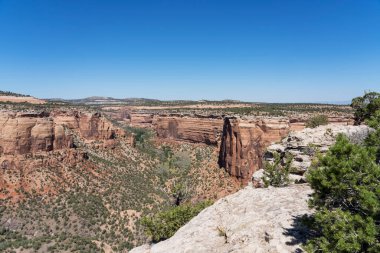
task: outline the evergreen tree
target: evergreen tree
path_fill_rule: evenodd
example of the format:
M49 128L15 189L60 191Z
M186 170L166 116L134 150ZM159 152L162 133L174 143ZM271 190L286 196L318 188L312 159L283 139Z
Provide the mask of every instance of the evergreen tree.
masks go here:
M336 144L332 147L325 156L321 158L315 168L310 170L308 177L311 187L315 190L309 204L317 210L309 224L314 237L307 242L306 249L310 252L327 252L340 253L363 252L380 252L380 167L379 163L380 157L380 93L372 92L352 100L352 106L355 110L355 120L357 124L365 123L376 130L368 136L363 146L353 144L343 135L338 136Z

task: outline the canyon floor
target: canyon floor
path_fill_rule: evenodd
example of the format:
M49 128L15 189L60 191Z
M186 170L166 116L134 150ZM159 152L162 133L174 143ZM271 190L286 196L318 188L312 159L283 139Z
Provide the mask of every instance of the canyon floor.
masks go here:
M302 130L310 117L321 114L327 115L331 124L352 125L352 112L348 106L312 104L263 104L234 101L166 101L135 99L122 100L98 97L74 101L56 100L40 100L28 97L29 99L1 100L0 109L0 251L5 252L125 252L134 247L145 243L149 240L139 222L140 218L173 205L175 186L183 185L185 190L185 202L194 203L204 200L216 201L240 190L249 183L254 172L261 168L265 150L270 144L281 141L289 132Z

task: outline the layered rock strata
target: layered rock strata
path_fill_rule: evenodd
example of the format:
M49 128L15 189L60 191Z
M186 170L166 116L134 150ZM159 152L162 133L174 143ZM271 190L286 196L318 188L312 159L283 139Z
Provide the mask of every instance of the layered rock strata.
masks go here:
M72 130L81 137L87 140L106 140L115 138L116 135L122 135L123 131L112 126L113 125L98 113L85 113L74 111L42 112L38 113L32 112L22 112L2 111L0 114L0 155L20 155L30 153L35 153L41 151L50 151L63 149L73 147L73 141Z
M157 133L158 137L199 143L203 143L211 145L217 145L220 139L222 131L223 124L223 120L220 118L212 118L190 117L176 117L171 116L167 117L157 117L154 119L153 126Z
M302 131L305 127L305 123L308 118L302 117L244 117L240 118L226 117L219 115L214 116L194 115L169 114L153 112L129 111L126 107L117 111L112 112L117 119L125 122L134 127L150 128L154 130L159 138L197 143L202 143L216 146L219 150L219 165L227 170L231 176L236 177L244 183L247 183L251 178L254 172L260 168L262 164L262 158L266 148L273 142L279 142L291 131ZM351 125L353 120L349 117L329 117L329 120L335 124L344 125Z
M246 119L226 118L224 122L219 158L219 165L227 170L230 175L236 177L244 183L248 182L251 178L256 169L260 168L262 161L262 156L265 149L268 146L273 142L280 140L288 134L290 130L290 125L289 120L285 118L268 119Z
M68 168L74 167L88 160L88 149L83 147L88 144L90 149L99 148L112 148L118 143L115 138L125 136L124 131L115 127L99 113L82 112L68 110L70 111L31 112L0 111L0 199L11 198L14 202L23 196L22 192L54 193L59 187L54 183L64 186L69 180L75 185L75 179L69 177L71 173ZM47 179L42 171L49 174ZM80 169L86 169L80 165Z

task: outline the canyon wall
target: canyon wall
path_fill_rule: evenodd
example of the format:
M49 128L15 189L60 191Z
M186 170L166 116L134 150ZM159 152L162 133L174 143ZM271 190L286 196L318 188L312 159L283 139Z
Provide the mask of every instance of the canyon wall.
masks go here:
M76 168L80 170L86 170L91 169L91 163L87 163L89 156L89 149L105 148L114 148L118 140L114 138L125 137L125 132L114 125L99 113L81 112L73 110L56 110L49 112L30 112L3 110L0 114L0 200L10 198L14 201L24 198L23 192L30 192L34 191L43 194L57 193L57 189L62 189L68 185L72 186L78 184L78 177L71 168Z
M220 148L219 159L219 166L225 168L230 175L235 177L244 183L247 183L251 178L256 169L257 169L261 166L263 150L273 142L279 141L289 133L291 126L289 120L285 118L249 119L226 118L224 121L223 132Z
M72 130L81 137L88 141L95 140L105 140L112 139L117 135L122 135L123 131L113 127L111 123L104 118L98 113L84 113L76 111L67 111L45 112L36 113L34 112L22 112L2 111L0 114L0 155L20 155L30 153L35 153L41 151L50 151L63 149L73 147L73 139Z
M113 112L111 113L107 112L108 115L114 119L128 124L133 127L148 128L155 130L157 137L162 138L180 141L186 141L196 143L204 143L210 145L218 145L223 129L223 118L220 116L207 116L207 117L199 115L182 115L160 114L132 112L124 110L121 110L117 113Z
M223 120L220 118L214 118L210 117L206 118L198 117L180 117L171 116L167 117L155 117L153 122L153 126L157 133L157 136L161 138L165 138L177 140L188 141L198 143L204 143L210 145L218 145L218 142L221 136L223 125Z
M16 155L42 151L51 151L54 149L60 149L70 147L72 144L72 136L65 132L63 125L56 125L53 119L46 113L27 113L19 112L21 113L9 112L0 112L0 154L5 155Z
M132 113L134 114L130 114L129 119L131 126L136 127L148 128L153 127L153 124L155 116L154 114L148 114Z
M308 119L307 117L245 117L241 118L214 116L187 115L173 114L172 115L135 112L129 112L128 117L124 117L124 121L129 122L131 126L150 128L155 130L159 138L181 141L187 141L197 143L202 143L215 146L219 148L219 166L225 169L231 176L235 177L246 184L251 178L254 172L261 167L264 151L271 143L280 141L291 131L299 131L303 130ZM338 125L352 125L352 118L336 117L329 117L329 122Z
M52 112L51 116L56 124L65 126L72 130L73 130L80 134L80 136L87 140L103 140L114 139L118 135L123 135L125 134L123 130L119 128L113 126L113 124L105 118L99 113L90 113L75 111L59 111L57 112Z

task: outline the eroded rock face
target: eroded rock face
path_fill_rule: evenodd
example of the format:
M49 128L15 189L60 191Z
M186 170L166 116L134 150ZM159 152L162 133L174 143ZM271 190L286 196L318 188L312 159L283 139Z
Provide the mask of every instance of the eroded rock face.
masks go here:
M239 179L244 183L249 182L253 174L262 164L262 155L266 148L271 143L280 140L287 135L290 130L290 124L288 119L282 118L271 118L246 120L230 118L226 118L224 122L223 132L220 149L219 160L219 165L227 170L229 174Z
M125 136L123 130L116 128L106 119L98 113L81 112L68 110L64 111L43 112L39 113L29 112L0 111L0 190L0 199L11 198L14 202L24 197L20 190L27 192L35 191L44 194L51 193L55 194L57 189L64 186L70 180L70 185L74 185L77 179L65 177L71 173L66 169L80 164L83 166L88 159L87 144L92 148L113 148L117 141L113 138ZM41 168L58 172L60 176L46 180L41 173Z
M121 130L114 128L110 122L105 119L99 114L84 113L73 111L62 111L49 113L45 112L39 113L2 111L0 114L0 155L20 155L30 153L35 153L41 151L51 151L73 147L73 138L72 134L69 130L74 131L85 139L92 140L105 140L114 138L118 134L122 134Z
M49 117L49 114L43 113L38 114L34 113L26 113L0 112L0 149L2 155L14 155L23 154L40 151L51 151L54 149L62 149L70 146L72 142L72 139L70 135L65 133L62 125L56 125L51 117Z
M135 113L131 113L129 117L130 118L129 122L130 121L131 126L138 127L146 128L150 128L154 126L153 125L155 115L153 114L145 114Z
M189 116L179 115L172 115L147 113L125 112L129 116L124 116L123 121L128 123L133 127L150 128L154 130L159 138L169 139L179 141L184 141L196 143L201 143L218 146L223 127L223 121L222 117L212 117L214 116L205 117L194 115ZM121 117L118 114L119 121Z
M154 119L154 129L156 130L158 137L179 140L194 142L199 143L203 143L211 145L217 145L221 135L223 125L223 121L221 118L179 117L172 116L164 117L161 116Z
M83 138L91 140L102 140L113 139L117 135L122 135L124 134L122 130L118 128L114 127L112 123L104 118L100 113L88 113L75 111L73 112L56 112L52 113L52 117L54 118L54 122L57 124L66 126L70 129L78 131Z
M302 227L296 225L298 218L305 214L311 213L307 203L308 197L312 192L309 186L305 185L294 185L289 187L256 189L248 187L236 193L218 201L213 205L207 208L178 231L174 236L167 240L153 245L146 245L133 249L130 253L179 253L183 252L190 253L204 253L213 252L217 253L238 252L256 253L277 252L302 252L299 245L303 234Z

